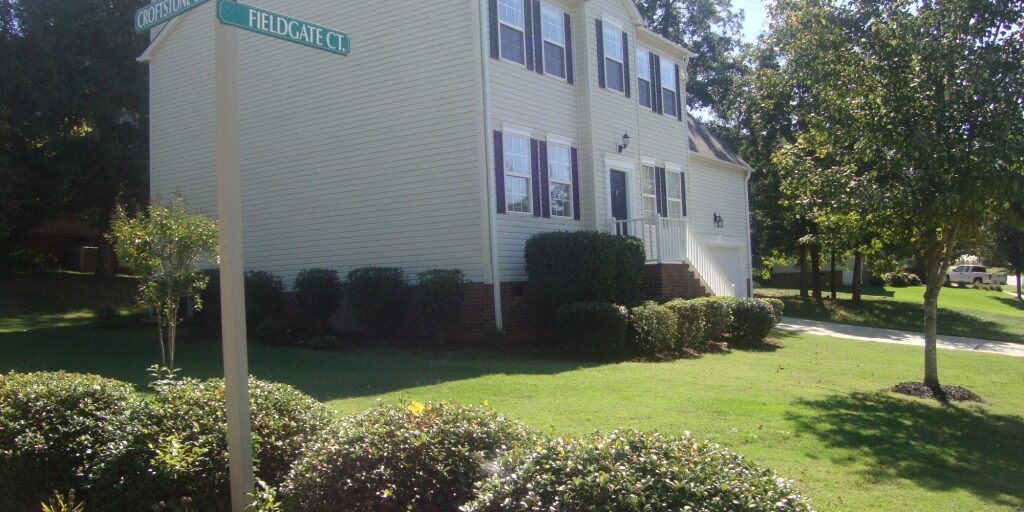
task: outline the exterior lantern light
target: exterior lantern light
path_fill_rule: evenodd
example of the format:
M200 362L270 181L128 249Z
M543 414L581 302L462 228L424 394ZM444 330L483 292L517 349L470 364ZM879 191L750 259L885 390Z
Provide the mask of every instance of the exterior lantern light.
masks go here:
M718 228L723 228L724 226L724 221L723 217L719 214L718 213L714 213L713 220L714 218L714 225Z
M624 133L622 137L621 142L618 146L618 153L622 153L624 149L626 149L627 148L629 144L630 138L627 131L627 133Z

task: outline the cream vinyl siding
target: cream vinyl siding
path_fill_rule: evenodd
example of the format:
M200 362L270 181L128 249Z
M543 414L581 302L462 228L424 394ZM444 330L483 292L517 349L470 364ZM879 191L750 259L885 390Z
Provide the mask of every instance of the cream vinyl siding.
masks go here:
M687 187L689 214L688 218L701 243L710 249L721 248L734 248L738 250L744 276L748 277L752 274L748 233L749 218L746 209L746 171L733 166L691 154ZM724 218L724 228L715 227L712 216L717 212ZM739 294L745 296L745 282L735 283Z
M472 281L486 280L483 150L477 12L465 1L399 2L385 6L369 2L340 2L325 0L266 0L253 3L348 32L352 39L352 55L340 57L255 34L240 32L240 140L246 268L276 272L289 284L299 269L315 267L334 268L342 274L361 265L401 266L409 277L429 268L461 268ZM152 62L152 193L166 196L181 190L193 207L215 212L212 33L213 21L212 2L189 15L155 53Z

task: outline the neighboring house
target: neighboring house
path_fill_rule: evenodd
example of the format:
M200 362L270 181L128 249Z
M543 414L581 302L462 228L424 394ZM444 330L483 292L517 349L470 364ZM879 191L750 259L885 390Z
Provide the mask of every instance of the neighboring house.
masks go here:
M645 285L649 295L751 294L747 180L752 170L687 114L685 104L686 66L693 54L648 30L631 0L454 0L379 2L339 2L331 0L252 1L256 4L345 30L352 38L352 55L339 57L249 33L240 33L240 127L245 267L276 272L288 282L302 268L329 267L342 273L364 265L401 266L410 278L430 268L460 268L474 283L466 308L476 328L513 327L524 317L525 280L524 243L533 234L554 230L599 230L642 237L649 262ZM151 91L151 184L154 197L183 193L192 208L215 212L213 37L213 1L154 30L152 42L140 60L149 64Z

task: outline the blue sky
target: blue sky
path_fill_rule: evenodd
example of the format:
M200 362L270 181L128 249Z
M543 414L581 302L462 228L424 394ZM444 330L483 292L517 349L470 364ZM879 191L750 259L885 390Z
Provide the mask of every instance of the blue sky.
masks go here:
M757 36L767 27L766 12L763 0L734 0L733 7L737 9L742 9L744 13L743 34L744 40L751 43L756 42Z

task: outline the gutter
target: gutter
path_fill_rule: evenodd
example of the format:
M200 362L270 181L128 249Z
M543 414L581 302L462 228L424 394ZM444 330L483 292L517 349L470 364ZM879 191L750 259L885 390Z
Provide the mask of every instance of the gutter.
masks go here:
M749 182L753 172L749 167L746 171L745 190L746 225L748 256L748 269L747 276L748 282L747 297L753 297L753 274L752 239L750 226L751 222Z
M490 111L490 78L488 57L484 55L488 39L486 31L489 25L487 0L480 0L478 4L480 15L479 25L480 29L480 42L479 46L483 92L484 134L485 153L484 158L488 193L486 202L488 215L490 260L495 322L495 328L501 332L503 328L500 271L499 264L497 227L495 172L494 165L494 149L492 139L493 132Z

